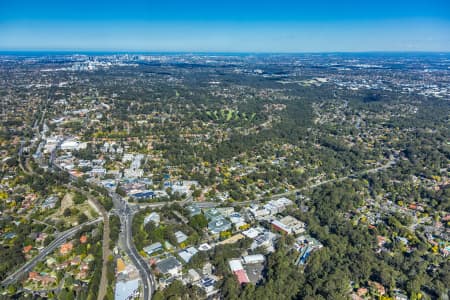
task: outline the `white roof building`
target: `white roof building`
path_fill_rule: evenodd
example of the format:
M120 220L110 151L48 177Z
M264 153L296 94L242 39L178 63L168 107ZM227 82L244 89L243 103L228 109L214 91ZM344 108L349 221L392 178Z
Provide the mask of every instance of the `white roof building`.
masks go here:
M201 278L197 271L196 271L193 269L189 269L188 272L188 276L190 280L190 282L196 282L200 280Z
M293 200L292 202L290 199L283 197L276 200L272 200L267 203L264 207L266 210L270 211L270 214L276 214L281 212L285 210L287 206L289 206L293 204Z
M249 264L262 263L266 260L265 259L264 255L260 254L256 254L254 255L250 255L244 256L243 255L242 260L244 264Z
M229 261L229 264L230 268L233 272L241 270L244 270L243 266L241 262L241 260L237 259L233 259Z
M144 218L144 225L145 225L151 221L157 225L159 225L160 221L160 215L158 213L154 212L152 212Z
M187 263L189 262L196 253L198 253L198 250L194 247L190 247L186 249L179 252L178 253L178 254L183 261Z
M131 297L136 295L136 291L138 291L139 283L139 279L133 279L135 280L127 281L117 281L115 291L115 295L114 299L117 300L126 300L131 298Z
M134 156L133 154L129 153L125 153L122 158L122 162L132 161Z
M207 251L213 248L208 244L206 243L202 244L197 248L201 251Z
M175 237L177 241L178 245L179 244L187 240L188 238L188 236L182 232L181 231L177 231L176 233L175 231Z
M243 231L242 234L247 237L253 239L257 237L260 233L260 231L258 231L258 230L254 228L250 228L250 229Z

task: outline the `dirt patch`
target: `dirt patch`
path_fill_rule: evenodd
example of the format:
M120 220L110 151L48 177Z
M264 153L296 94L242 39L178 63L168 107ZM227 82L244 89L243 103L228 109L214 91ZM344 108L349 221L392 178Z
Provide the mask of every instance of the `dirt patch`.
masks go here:
M58 212L59 216L60 214L61 216L66 208L70 208L74 205L73 200L73 194L71 193L67 193L63 198L61 201L61 206Z

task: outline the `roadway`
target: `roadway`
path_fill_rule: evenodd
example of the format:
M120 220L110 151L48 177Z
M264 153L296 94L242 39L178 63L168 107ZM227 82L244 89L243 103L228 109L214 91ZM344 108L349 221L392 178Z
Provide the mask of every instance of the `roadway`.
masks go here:
M348 179L355 178L368 174L376 173L389 168L395 165L399 158L391 156L388 161L384 164L380 166L352 174L332 179L326 180L308 185L301 188L295 189L289 191L268 196L262 195L253 200L237 202L230 203L231 206L239 206L241 205L257 203L264 198L274 199L291 195L303 191L316 188L323 185L330 183L340 182L344 181ZM184 200L179 201L146 203L128 204L132 207L136 209L141 208L160 208L164 206L176 203L182 206L188 205L193 203L192 195ZM194 202L200 208L210 208L218 206L223 203L215 202Z
M110 192L109 194L113 201L114 207L114 212L119 216L121 223L121 231L119 237L120 245L130 258L132 262L138 270L140 275L143 289L143 299L150 300L156 288L155 279L147 263L138 252L133 242L132 235L132 222L134 213L144 207L159 208L172 203L164 202L136 204L130 204L116 193ZM342 181L369 173L375 173L393 166L398 159L390 156L390 160L384 165L357 173L333 179L326 180L286 192L270 196L269 198L275 198L290 195L305 190L314 188L329 183ZM197 205L203 208L214 207L220 204L216 202L198 202ZM258 202L266 196L261 196L254 200L234 203L231 205L240 205ZM193 203L192 196L188 196L185 200L175 202L183 206ZM54 162L55 155L52 153L50 161L51 165L58 167Z
M108 258L111 252L109 247L110 239L110 235L109 216L106 210L90 193L83 190L77 187L73 186L69 182L66 186L71 189L73 189L82 194L86 196L90 205L100 214L103 220L103 227L102 250L102 268L100 284L99 283L98 299L103 300L107 292L108 281L107 274L108 262Z
M61 245L68 239L72 237L80 230L85 226L93 225L103 220L102 218L97 218L99 219L92 220L76 226L66 231L59 233L53 241L47 246L39 252L40 253L27 262L13 273L6 278L2 281L2 285L6 286L15 282L21 278L27 273L31 271L38 262L42 260L48 255Z
M110 192L110 195L113 200L115 210L119 216L121 223L121 231L119 235L120 246L127 254L140 273L143 290L143 298L146 300L150 300L156 288L154 277L147 263L138 252L133 242L132 235L132 224L133 216L136 210L128 205L128 203L121 198L117 193Z

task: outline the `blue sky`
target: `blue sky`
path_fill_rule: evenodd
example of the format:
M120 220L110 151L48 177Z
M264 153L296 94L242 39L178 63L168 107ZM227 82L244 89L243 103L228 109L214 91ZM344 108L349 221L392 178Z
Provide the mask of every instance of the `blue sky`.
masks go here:
M363 0L319 1L269 1L265 0L191 1L168 0L162 1L112 1L79 0L39 1L0 0L0 50L55 50L168 51L270 52L375 51L450 51L450 1L427 0L419 1L391 0L367 1Z

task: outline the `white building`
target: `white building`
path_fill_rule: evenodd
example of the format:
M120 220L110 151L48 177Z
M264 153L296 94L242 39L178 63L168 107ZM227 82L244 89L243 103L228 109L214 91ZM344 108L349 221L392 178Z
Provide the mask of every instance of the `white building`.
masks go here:
M183 261L187 263L189 262L196 253L198 253L198 250L194 247L188 247L190 248L186 248L186 249L179 252L178 253L178 254Z
M265 258L264 255L260 254L253 254L255 255L251 255L243 256L242 258L242 262L245 264L250 264L261 263L265 262Z
M152 212L144 218L144 225L145 225L151 221L156 225L158 226L160 222L160 215L158 213L154 212Z
M62 150L70 151L77 150L81 149L86 148L87 145L84 143L82 143L74 139L68 139L61 143L61 146L60 146Z
M142 177L144 173L143 169L135 169L129 168L124 170L124 177L131 178L137 178Z
M182 232L180 231L178 231L174 233L178 244L179 244L187 240L188 238L188 236Z
M276 200L272 200L267 203L264 207L267 210L273 215L284 211L288 206L293 205L293 201L292 201L289 199L283 197Z

